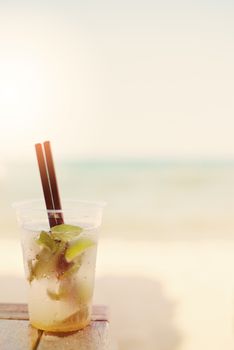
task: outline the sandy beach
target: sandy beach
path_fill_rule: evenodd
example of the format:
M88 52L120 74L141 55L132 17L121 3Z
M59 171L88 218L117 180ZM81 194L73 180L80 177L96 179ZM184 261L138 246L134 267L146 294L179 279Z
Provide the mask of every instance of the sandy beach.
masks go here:
M234 329L233 323L234 309L234 275L233 271L234 261L234 242L218 241L150 243L102 239L99 246L96 275L96 284L94 302L108 304L111 310L111 322L113 336L117 341L120 350L140 349L149 350L192 350L212 348L214 350L232 350L234 343L233 337ZM0 247L1 262L0 267L0 302L26 302L26 291L20 244L17 240L2 240Z

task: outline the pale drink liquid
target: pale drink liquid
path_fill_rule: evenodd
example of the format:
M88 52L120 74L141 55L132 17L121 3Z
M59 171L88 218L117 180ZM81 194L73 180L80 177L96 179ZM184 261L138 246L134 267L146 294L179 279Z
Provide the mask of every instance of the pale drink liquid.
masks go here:
M50 231L41 229L34 229L36 224L31 227L24 227L22 230L22 241L25 269L28 282L28 291L29 289L28 303L30 323L38 329L55 332L68 332L84 328L90 321L95 272L97 241L97 228L90 228L80 224L78 226L64 225L60 225ZM76 227L83 230L74 233ZM68 232L70 227L72 232Z

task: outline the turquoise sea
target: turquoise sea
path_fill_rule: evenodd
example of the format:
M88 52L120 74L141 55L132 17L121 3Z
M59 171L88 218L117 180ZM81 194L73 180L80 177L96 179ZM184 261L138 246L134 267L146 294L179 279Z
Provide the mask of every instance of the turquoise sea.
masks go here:
M188 240L212 238L234 238L234 161L197 161L165 160L131 161L112 161L56 162L57 175L62 198L74 198L92 200L103 200L108 203L105 209L102 233L103 237L118 237L133 240ZM42 197L42 192L37 164L33 163L14 162L0 165L0 221L2 237L16 238L18 235L14 211L11 206L14 201Z

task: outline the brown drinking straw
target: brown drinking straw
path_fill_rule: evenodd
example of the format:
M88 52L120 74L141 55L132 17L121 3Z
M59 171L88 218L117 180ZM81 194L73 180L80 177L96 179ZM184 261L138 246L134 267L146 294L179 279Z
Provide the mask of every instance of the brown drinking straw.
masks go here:
M45 156L49 177L51 192L55 210L61 210L61 204L58 187L55 169L53 159L50 143L49 141L45 141L44 144ZM64 223L63 219L63 215L60 211L56 215L57 224L62 224Z
M45 157L43 152L43 148L41 144L37 144L35 145L40 175L42 184L47 211L54 210L54 213L48 213L48 216L50 227L52 227L59 224L63 224L63 217L61 212L56 212L56 210L61 210L61 205L55 172L52 154L49 141L44 143Z

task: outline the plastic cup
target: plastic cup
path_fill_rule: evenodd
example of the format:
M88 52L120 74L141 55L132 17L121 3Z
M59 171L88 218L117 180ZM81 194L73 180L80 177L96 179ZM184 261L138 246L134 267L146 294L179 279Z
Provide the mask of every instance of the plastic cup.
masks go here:
M28 300L29 318L31 325L39 329L54 332L67 332L82 329L90 323L94 283L98 234L101 223L104 203L69 200L63 201L63 211L46 210L44 200L33 200L14 204L21 232L21 240L26 278L28 282ZM49 228L48 215L55 217L58 212L62 213L65 224Z

